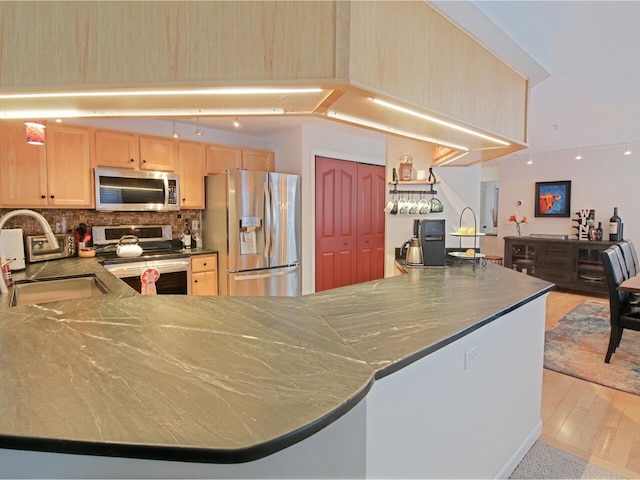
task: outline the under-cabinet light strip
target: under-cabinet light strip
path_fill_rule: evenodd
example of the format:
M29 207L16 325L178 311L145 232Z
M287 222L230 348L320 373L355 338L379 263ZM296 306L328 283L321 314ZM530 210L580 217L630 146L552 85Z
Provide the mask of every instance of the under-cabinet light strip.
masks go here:
M371 98L372 101L377 104L393 110L397 111L441 125L481 138L506 146L510 146L510 143L504 141L458 125L418 112L375 98Z
M154 90L125 90L73 92L52 92L34 93L4 94L0 95L0 99L32 99L55 98L105 97L146 96L167 96L190 95L254 95L319 93L323 90L319 88L212 88L210 89Z
M469 147L450 143L445 141L409 132L391 127L357 117L352 116L333 111L327 112L327 116L333 118L383 131L435 144L450 148L467 152L470 150Z
M169 110L137 109L121 110L117 109L111 110L30 110L8 111L0 111L0 119L48 118L112 117L174 117L197 116L231 116L254 115L258 116L263 115L281 115L285 114L284 108L228 109L204 109L183 109Z
M451 158L444 162L437 164L439 166L443 166L453 162L463 157L469 153L471 152L466 151L468 152L462 152L462 153Z

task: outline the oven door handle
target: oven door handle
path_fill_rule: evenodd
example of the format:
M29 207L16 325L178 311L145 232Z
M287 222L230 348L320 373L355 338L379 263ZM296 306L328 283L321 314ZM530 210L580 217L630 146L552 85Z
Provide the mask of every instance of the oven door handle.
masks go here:
M158 266L150 265L142 267L140 266L120 267L112 269L107 269L111 273L118 277L138 275L142 274L142 272L148 268L156 268L160 274L165 273L173 273L185 271L188 272L190 269L190 263L174 263L172 264L167 264Z

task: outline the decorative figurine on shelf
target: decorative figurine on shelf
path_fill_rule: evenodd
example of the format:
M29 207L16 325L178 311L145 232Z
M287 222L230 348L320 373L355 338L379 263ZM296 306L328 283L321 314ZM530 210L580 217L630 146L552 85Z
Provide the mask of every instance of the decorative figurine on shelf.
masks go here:
M516 225L516 231L518 236L521 236L521 229L520 225L523 223L527 224L528 222L527 218L528 217L524 216L519 220L517 218L517 213L515 214L510 216L508 219L509 222L514 222Z

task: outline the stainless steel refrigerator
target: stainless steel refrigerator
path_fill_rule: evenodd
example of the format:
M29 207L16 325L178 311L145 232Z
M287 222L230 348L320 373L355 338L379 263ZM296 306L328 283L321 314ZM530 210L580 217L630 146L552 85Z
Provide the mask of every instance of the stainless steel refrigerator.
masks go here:
M301 294L300 270L300 179L297 175L241 170L230 170L224 173L206 177L206 205L202 219L204 248L218 250L219 293L225 295L296 296Z

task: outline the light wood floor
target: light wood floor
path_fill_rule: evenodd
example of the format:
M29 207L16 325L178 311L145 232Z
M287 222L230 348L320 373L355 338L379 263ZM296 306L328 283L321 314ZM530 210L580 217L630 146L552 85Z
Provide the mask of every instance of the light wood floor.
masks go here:
M640 478L640 396L630 394L544 369L543 381L542 408L543 432L539 440L627 478ZM553 291L549 295L547 304L546 329L550 328L567 313L591 297L563 292ZM597 298L603 302L607 299Z

